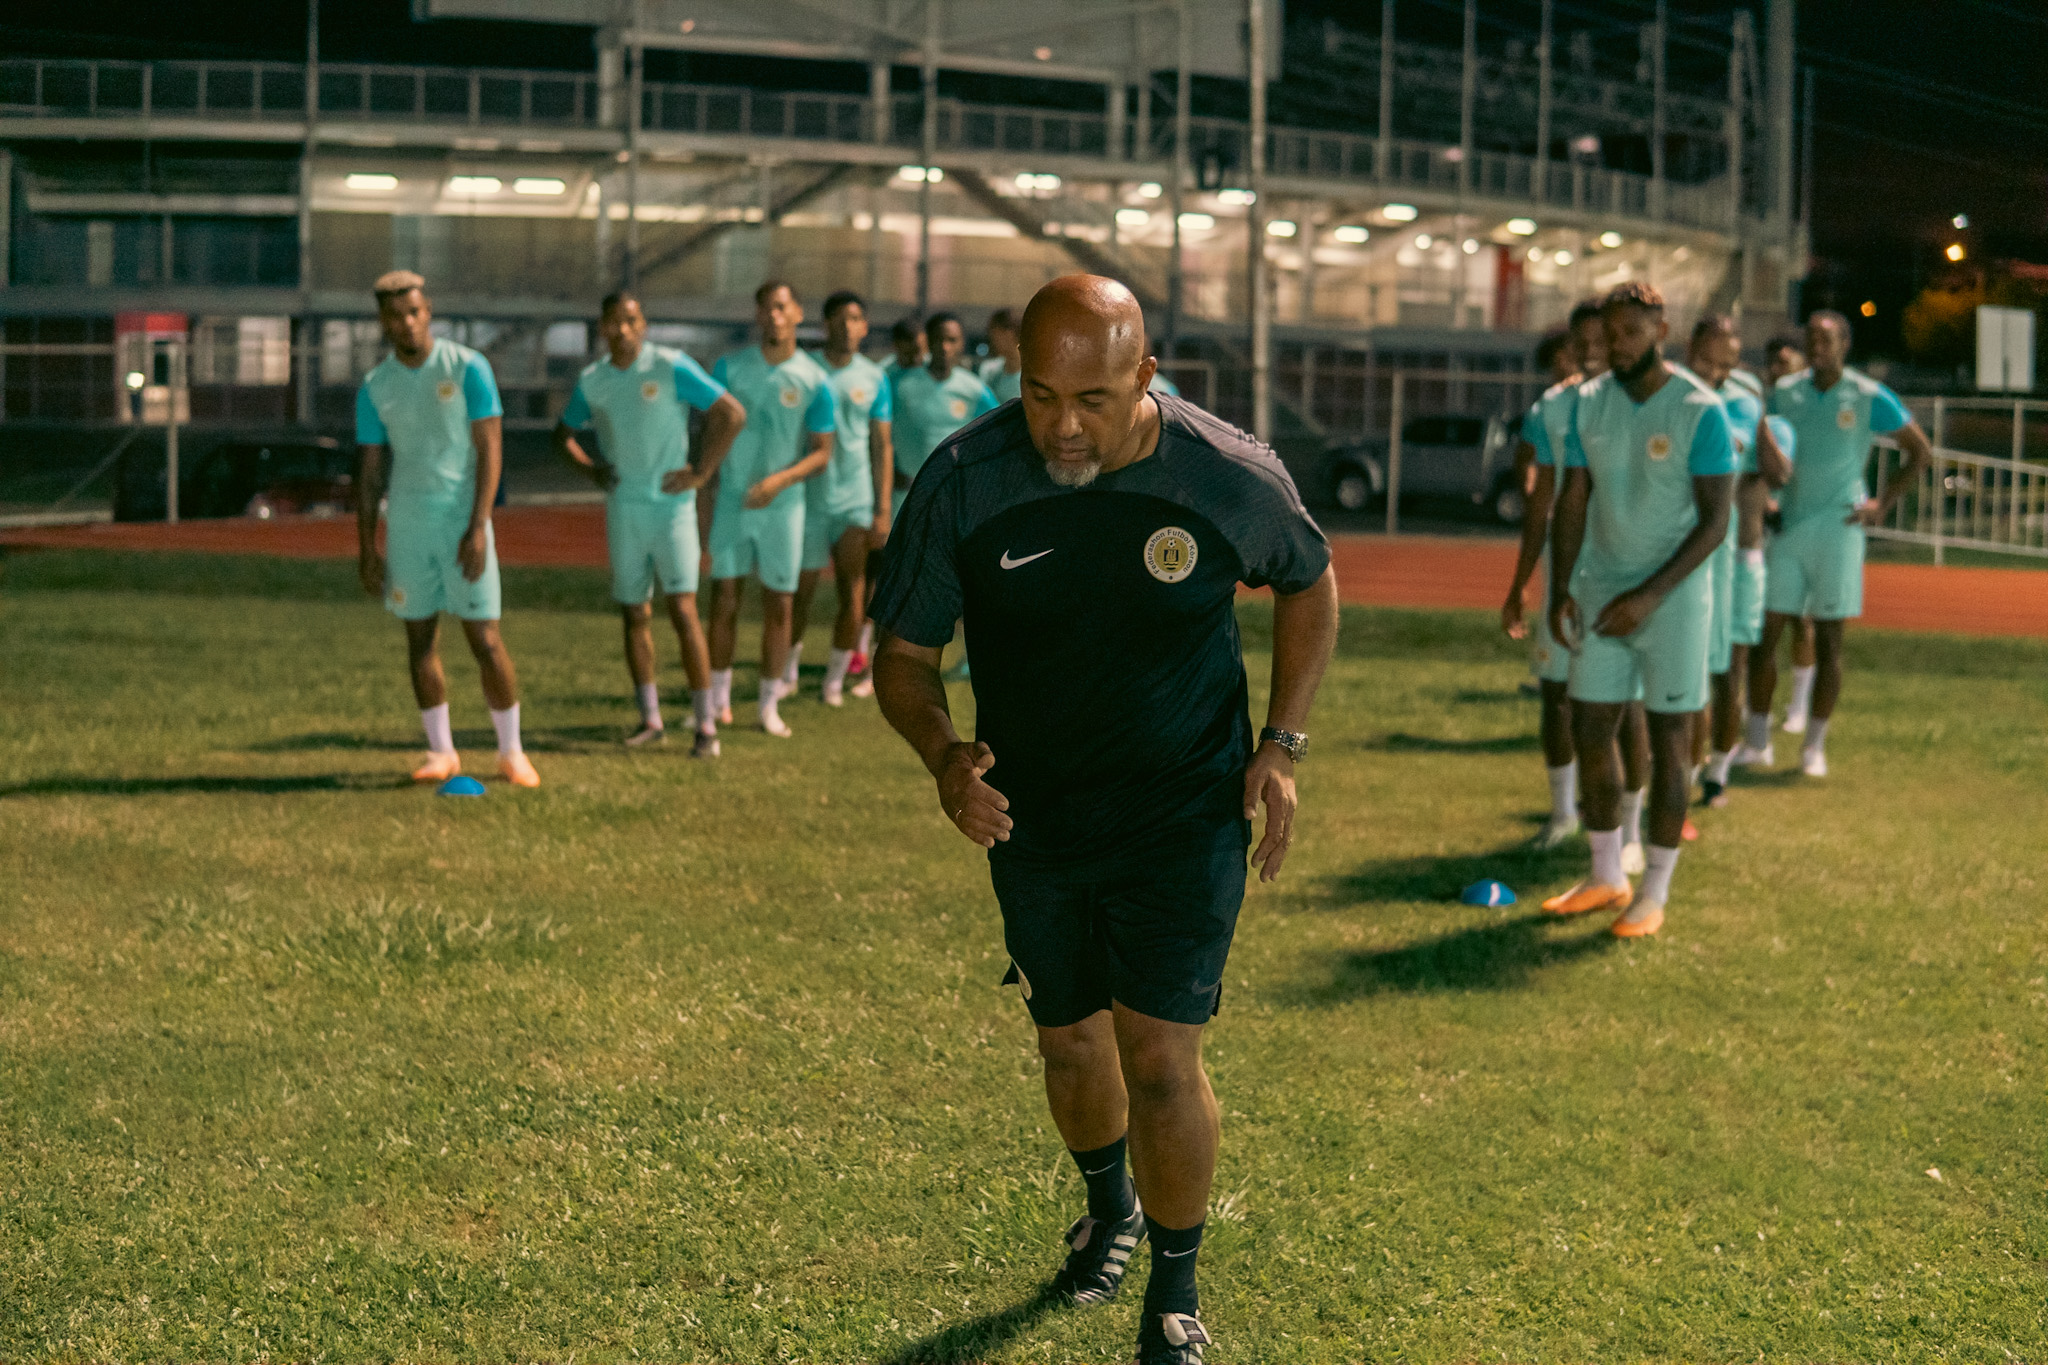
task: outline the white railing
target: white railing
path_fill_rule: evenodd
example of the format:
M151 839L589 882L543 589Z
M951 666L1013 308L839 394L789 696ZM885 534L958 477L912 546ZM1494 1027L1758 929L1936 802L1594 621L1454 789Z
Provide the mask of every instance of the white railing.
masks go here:
M2040 558L2048 557L2048 464L2000 458L1936 447L1931 462L1911 490L1895 504L1883 524L1869 529L1871 537L1930 546L1936 565L1942 564L1949 547ZM1874 448L1875 480L1871 486L1880 489L1901 467L1903 455L1895 441L1880 437Z

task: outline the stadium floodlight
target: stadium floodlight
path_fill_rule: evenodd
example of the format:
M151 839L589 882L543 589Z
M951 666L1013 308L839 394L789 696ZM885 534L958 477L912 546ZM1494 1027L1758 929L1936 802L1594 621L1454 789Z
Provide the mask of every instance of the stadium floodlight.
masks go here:
M395 175L379 173L350 173L344 177L344 185L348 190L362 192L387 192L397 189L398 179Z
M447 193L477 195L498 193L502 188L502 180L493 176L469 175L458 175L449 177L446 188Z
M1959 243L1951 243L1944 252L1946 259L1953 263L1958 263L1964 260L1966 256L1965 248Z
M1622 245L1624 240L1621 234L1611 229L1602 233L1598 239L1601 246L1610 249L1618 248Z
M1479 244L1476 239L1466 238L1462 244L1462 250L1465 255L1473 255L1477 253L1479 249Z
M1049 62L1053 55L1053 51L1050 47L1040 46L1033 49L1033 55L1036 60L1042 62Z
M1019 190L1046 192L1056 191L1061 187L1062 181L1061 177L1055 174L1037 173L1019 173L1013 180Z
M1530 247L1527 253L1527 260L1533 263L1542 260L1544 253L1540 247Z
M1123 208L1116 211L1115 220L1118 225L1124 227L1143 227L1149 223L1151 216L1147 210L1135 208Z
M1138 193L1141 198L1148 199L1159 199L1163 194L1163 186L1157 182L1143 182L1138 187Z
M897 174L899 179L912 183L940 183L944 177L943 169L936 167L928 168L916 165L904 165L899 167Z
M1296 236L1298 231L1297 224L1290 220L1276 219L1268 222L1266 229L1268 235L1283 238L1291 238Z
M1514 218L1505 223L1506 231L1513 235L1526 237L1534 235L1538 230L1538 225L1534 220L1527 218Z
M1381 208L1381 216L1390 222L1413 222L1419 217L1419 210L1413 205L1402 203L1388 203Z
M1216 196L1219 204L1228 207L1250 207L1256 200L1256 195L1250 190L1239 188L1227 188L1218 191Z
M1214 228L1215 220L1212 215L1198 212L1184 212L1179 217L1179 225L1183 231L1206 231Z
M1968 215L1959 213L1953 217L1951 221L1954 228L1958 230L1966 230L1969 226L1969 220Z
M547 177L520 177L513 182L513 193L524 195L559 195L566 191L566 182L559 178Z
M1341 225L1334 229L1333 236L1337 242L1354 245L1369 242L1370 234L1366 227L1354 225Z
M1562 266L1571 264L1575 258L1571 251L1561 249L1556 252L1553 258L1556 264Z
M1434 239L1432 235L1424 233L1417 235L1414 239L1415 248L1426 250L1434 245Z

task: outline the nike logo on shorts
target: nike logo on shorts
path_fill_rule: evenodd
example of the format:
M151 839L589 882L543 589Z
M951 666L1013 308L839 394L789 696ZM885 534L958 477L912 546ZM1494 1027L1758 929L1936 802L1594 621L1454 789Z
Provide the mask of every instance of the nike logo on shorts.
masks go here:
M1029 556L1013 559L1006 549L999 561L1001 567L1006 570L1017 568L1053 553L1052 548Z

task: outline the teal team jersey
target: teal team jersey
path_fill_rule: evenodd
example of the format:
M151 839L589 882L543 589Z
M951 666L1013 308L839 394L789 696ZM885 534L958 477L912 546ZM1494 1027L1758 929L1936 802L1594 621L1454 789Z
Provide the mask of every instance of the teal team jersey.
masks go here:
M618 473L610 498L622 502L661 502L676 498L694 499L694 493L667 494L661 488L663 477L688 465L687 408L707 409L727 392L693 358L679 352L643 343L632 365L620 370L607 356L584 368L561 420L571 428L595 427L602 456Z
M1717 392L1723 401L1730 425L1731 440L1737 456L1737 472L1743 474L1757 473L1755 434L1763 415L1761 398L1755 391L1731 376Z
M990 389L998 404L1021 397L1021 369L1016 373L1006 373L1004 360L1000 357L993 357L981 367L980 377Z
M1764 419L1765 424L1769 429L1780 451L1788 461L1796 465L1797 455L1797 433L1786 419L1776 416L1769 416Z
M1574 595L1580 582L1599 585L1634 585L1663 565L1698 523L1694 478L1734 474L1736 465L1727 416L1721 400L1686 370L1674 367L1668 381L1645 402L1638 404L1610 372L1581 385L1564 461L1567 468L1586 468L1593 480L1584 541L1574 574Z
M827 374L835 411L835 442L828 468L808 481L806 495L807 507L834 513L854 512L874 507L874 488L870 446L872 422L893 423L893 390L880 364L856 353L844 367L833 369L822 353L814 357Z
M1899 399L1887 386L1852 369L1845 369L1836 384L1824 392L1816 387L1810 370L1782 379L1770 397L1769 412L1785 420L1795 433L1800 457L1792 476L1779 495L1784 525L1788 528L1811 518L1829 516L1840 522L1868 496L1863 474L1874 436L1898 431L1912 420Z
M939 444L971 420L999 406L990 390L970 369L956 366L942 382L934 377L927 366L899 372L895 381L893 442L896 468L901 474L913 479Z
M798 462L808 449L808 434L833 433L837 420L827 372L814 358L799 348L783 363L771 366L758 345L720 357L711 375L746 408L747 419L721 468L719 503L739 510L748 489L761 480ZM780 494L771 507L800 506L804 493L793 487Z
M1566 448L1581 381L1573 379L1552 386L1537 399L1525 417L1522 427L1522 438L1529 442L1535 454L1535 463L1542 466L1555 466L1559 463L1558 454Z
M1180 397L1181 393L1177 385L1161 373L1156 372L1148 386L1148 392L1163 393L1169 396Z
M406 365L394 355L388 356L365 377L356 401L356 439L360 445L385 445L391 449L386 489L393 502L473 506L476 488L476 455L470 423L503 414L491 366L478 351L445 339L435 340L426 360L417 369Z

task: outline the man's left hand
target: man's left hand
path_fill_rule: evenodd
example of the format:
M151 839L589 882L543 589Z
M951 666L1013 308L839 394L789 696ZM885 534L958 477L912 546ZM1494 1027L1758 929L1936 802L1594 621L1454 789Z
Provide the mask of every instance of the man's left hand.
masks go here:
M1848 513L1844 524L1870 527L1880 525L1886 514L1885 504L1880 500L1867 498Z
M1594 631L1602 636L1617 638L1632 635L1644 625L1660 603L1659 596L1639 588L1613 598L1599 614L1594 624Z
M777 476L771 475L757 482L747 491L743 503L744 507L751 510L758 510L768 507L783 490L783 485L777 481Z
M705 479L693 464L683 468L671 471L664 475L661 484L662 492L673 495L697 491L703 486Z
M486 527L479 525L470 527L458 545L458 563L464 579L475 583L480 577L486 565Z
M1293 757L1277 743L1268 742L1260 746L1247 768L1245 778L1244 815L1248 821L1255 818L1258 805L1263 802L1267 813L1265 834L1252 855L1252 863L1260 869L1259 881L1271 882L1278 876L1291 842L1293 820L1297 807L1297 799Z

